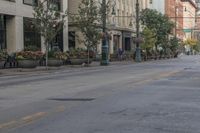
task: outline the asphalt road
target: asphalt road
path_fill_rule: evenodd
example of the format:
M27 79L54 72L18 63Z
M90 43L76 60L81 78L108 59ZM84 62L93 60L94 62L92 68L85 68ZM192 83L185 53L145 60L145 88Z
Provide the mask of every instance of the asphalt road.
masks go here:
M0 77L0 133L200 133L200 73L200 56L183 56L176 59L146 62L138 64L134 63L123 65L113 65L106 67L78 68L72 71L66 70L62 70L49 73L40 73L34 74L6 76Z

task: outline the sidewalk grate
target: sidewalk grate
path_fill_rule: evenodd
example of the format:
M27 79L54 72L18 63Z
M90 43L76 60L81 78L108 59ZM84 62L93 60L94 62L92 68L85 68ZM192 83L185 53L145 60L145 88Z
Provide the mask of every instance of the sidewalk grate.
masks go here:
M60 101L92 101L96 99L94 98L50 98L47 100Z

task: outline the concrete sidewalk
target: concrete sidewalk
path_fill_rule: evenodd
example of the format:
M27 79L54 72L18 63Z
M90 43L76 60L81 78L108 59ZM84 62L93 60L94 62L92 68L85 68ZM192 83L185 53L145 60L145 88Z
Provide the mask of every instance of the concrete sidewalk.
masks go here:
M101 67L100 62L92 62L88 67L84 65L65 65L58 67L48 67L48 69L47 71L45 66L39 66L35 68L30 69L22 68L14 68L4 69L0 69L0 76L7 76L20 75L24 75L28 74L33 75L31 74L48 73L53 73L53 72L66 70L71 71L76 71L82 69L80 70L84 69L97 68L108 67L106 66L102 66ZM123 65L130 64L134 63L134 61L118 61L116 62L110 62L109 66Z

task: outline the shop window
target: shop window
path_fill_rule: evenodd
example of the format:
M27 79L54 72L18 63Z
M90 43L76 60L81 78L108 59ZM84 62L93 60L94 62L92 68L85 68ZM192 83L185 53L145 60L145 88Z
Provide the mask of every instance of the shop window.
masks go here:
M59 51L63 51L63 30L60 30L53 40L52 41L50 45L50 49L48 50Z
M15 2L15 0L6 0L8 1Z
M51 6L55 9L53 10L60 11L61 11L61 0L52 0Z
M23 2L24 4L33 6L38 4L38 0L23 0Z
M40 50L41 48L41 36L39 32L38 33L34 25L33 20L34 19L28 18L24 18L24 48L28 50Z
M125 51L130 51L131 49L131 43L130 38L125 38Z
M6 20L4 15L0 15L0 49L6 49Z

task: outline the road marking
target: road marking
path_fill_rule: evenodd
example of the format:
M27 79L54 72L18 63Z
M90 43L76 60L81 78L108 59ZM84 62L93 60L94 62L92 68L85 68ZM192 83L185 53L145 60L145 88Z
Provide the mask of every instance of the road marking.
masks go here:
M0 129L12 127L12 126L17 124L17 121L14 120L9 122L1 124L0 125Z
M23 121L29 122L30 121L35 121L33 120L39 119L45 116L46 115L48 114L45 112L40 112L32 115L26 116L20 119Z
M50 115L56 114L62 112L64 112L66 109L66 107L62 105L59 106L53 109L48 112L40 112L26 116L23 117L16 120L15 120L5 123L0 124L0 130L19 128L27 125L32 124L37 121Z
M65 111L66 107L64 106L58 106L55 111L56 111L56 113L62 112Z
M148 80L136 81L135 84L138 85L143 84L153 81L153 79L146 79Z
M64 112L66 109L66 107L62 105L61 105L57 107L52 110L51 110L48 112L39 112L31 115L25 116L17 120L15 120L5 123L0 124L0 130L13 128L17 128L25 126L34 122L36 122L36 121L48 116L49 115L51 115L56 114L60 112ZM154 80L171 76L181 71L174 71L172 72L168 72L162 73L158 75L154 76L154 78L150 79L136 81L134 84L142 84L153 81Z
M134 84L139 85L143 84L156 80L167 77L174 75L179 72L181 71L174 71L172 72L168 72L162 73L154 76L153 75L151 79L144 79L133 82L135 83L131 82Z
M166 73L168 72L162 74L159 76L158 77L158 78L162 78L171 76L176 74L181 71L172 71L174 72L170 72Z

